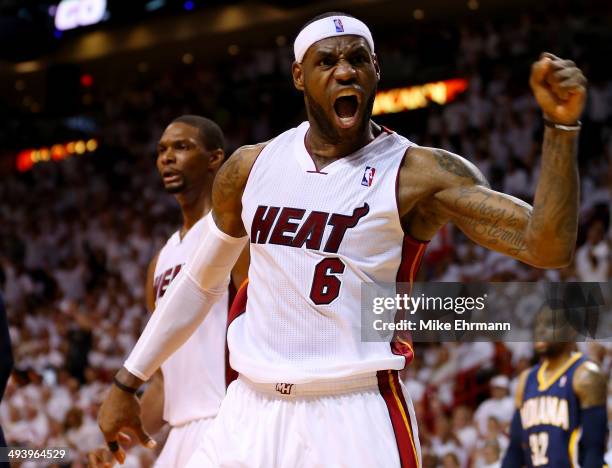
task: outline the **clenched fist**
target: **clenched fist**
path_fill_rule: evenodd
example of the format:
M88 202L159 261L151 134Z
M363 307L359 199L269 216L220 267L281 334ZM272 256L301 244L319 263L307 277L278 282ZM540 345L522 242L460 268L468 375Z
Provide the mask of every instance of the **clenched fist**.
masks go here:
M545 118L555 123L567 125L576 125L584 108L587 94L586 88L587 80L581 71L572 60L564 60L550 53L543 53L538 61L533 64L530 79L530 85L537 101L544 114Z

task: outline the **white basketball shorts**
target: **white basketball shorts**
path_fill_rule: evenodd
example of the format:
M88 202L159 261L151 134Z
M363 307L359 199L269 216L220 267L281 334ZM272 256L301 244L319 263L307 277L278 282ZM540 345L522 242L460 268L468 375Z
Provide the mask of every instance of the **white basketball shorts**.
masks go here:
M189 460L203 440L205 432L209 429L213 421L213 418L201 418L181 425L172 427L166 440L165 444L154 465L154 468L184 468Z
M285 383L269 384L254 383L241 376L229 386L219 412L187 466L189 468L362 468L417 468L421 467L419 443L415 416L410 399L399 380L397 371L380 371L376 374L346 380L293 385Z

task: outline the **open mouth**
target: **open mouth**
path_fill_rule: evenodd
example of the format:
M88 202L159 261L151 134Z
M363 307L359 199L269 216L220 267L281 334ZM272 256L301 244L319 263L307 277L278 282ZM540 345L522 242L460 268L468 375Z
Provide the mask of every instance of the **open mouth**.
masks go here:
M351 127L355 123L359 104L358 99L356 95L350 95L348 96L342 96L337 98L334 103L334 109L339 121L341 127L346 128Z
M177 172L171 171L167 171L162 174L162 177L165 183L170 183L182 180L181 179L181 174Z

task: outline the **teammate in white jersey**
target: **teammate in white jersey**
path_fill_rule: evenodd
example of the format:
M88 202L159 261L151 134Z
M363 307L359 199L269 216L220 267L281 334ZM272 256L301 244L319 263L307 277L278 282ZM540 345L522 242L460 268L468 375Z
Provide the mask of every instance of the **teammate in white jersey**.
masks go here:
M144 427L151 433L159 431L166 421L171 427L166 442L155 464L157 468L184 467L219 409L231 372L226 366L226 329L229 306L234 294L229 294L229 290L235 291L245 278L248 265L247 252L233 269L230 288L211 309L207 317L192 336L157 371L142 398ZM149 265L146 286L147 307L152 312L172 281L196 250L207 228L205 220L210 210L212 181L224 158L224 141L222 131L215 122L200 116L186 115L176 119L166 128L157 145L157 166L166 191L174 195L180 206L183 220L183 226L171 236ZM89 455L90 466L101 466L110 458L107 449L100 449Z
M107 441L114 441L122 426L140 428L138 402L118 387L137 389L199 324L222 291L222 283L247 240L251 243L247 312L229 324L228 337L231 364L241 375L229 388L216 419L187 467L419 467L420 461L416 422L407 396L397 377L411 355L409 342L365 343L360 336L360 285L365 282L412 280L427 242L444 223L452 221L475 242L538 267L559 267L571 261L576 237L579 192L575 149L585 100L585 78L574 64L546 53L532 66L531 87L546 119L540 177L533 206L491 189L476 167L459 156L440 149L419 147L370 120L380 70L371 33L363 22L338 12L316 18L302 29L294 42L293 82L303 92L309 121L266 143L238 149L218 173L214 183L211 226L198 251L168 291L116 379L99 413L99 423Z

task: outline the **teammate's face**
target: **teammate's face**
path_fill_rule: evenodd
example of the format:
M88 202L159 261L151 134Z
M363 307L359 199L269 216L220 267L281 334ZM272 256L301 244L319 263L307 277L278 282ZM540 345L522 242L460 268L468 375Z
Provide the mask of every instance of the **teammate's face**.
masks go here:
M206 176L209 164L209 153L203 145L198 129L182 122L176 122L168 125L158 143L157 150L157 168L162 178L166 191L174 194L184 192L199 183L203 184L207 180Z
M348 35L328 38L318 41L309 48L304 57L302 63L294 63L292 72L296 88L304 92L305 102L309 117L332 142L341 138L358 134L365 129L369 122L380 74L376 56L371 52L365 39L358 36Z

